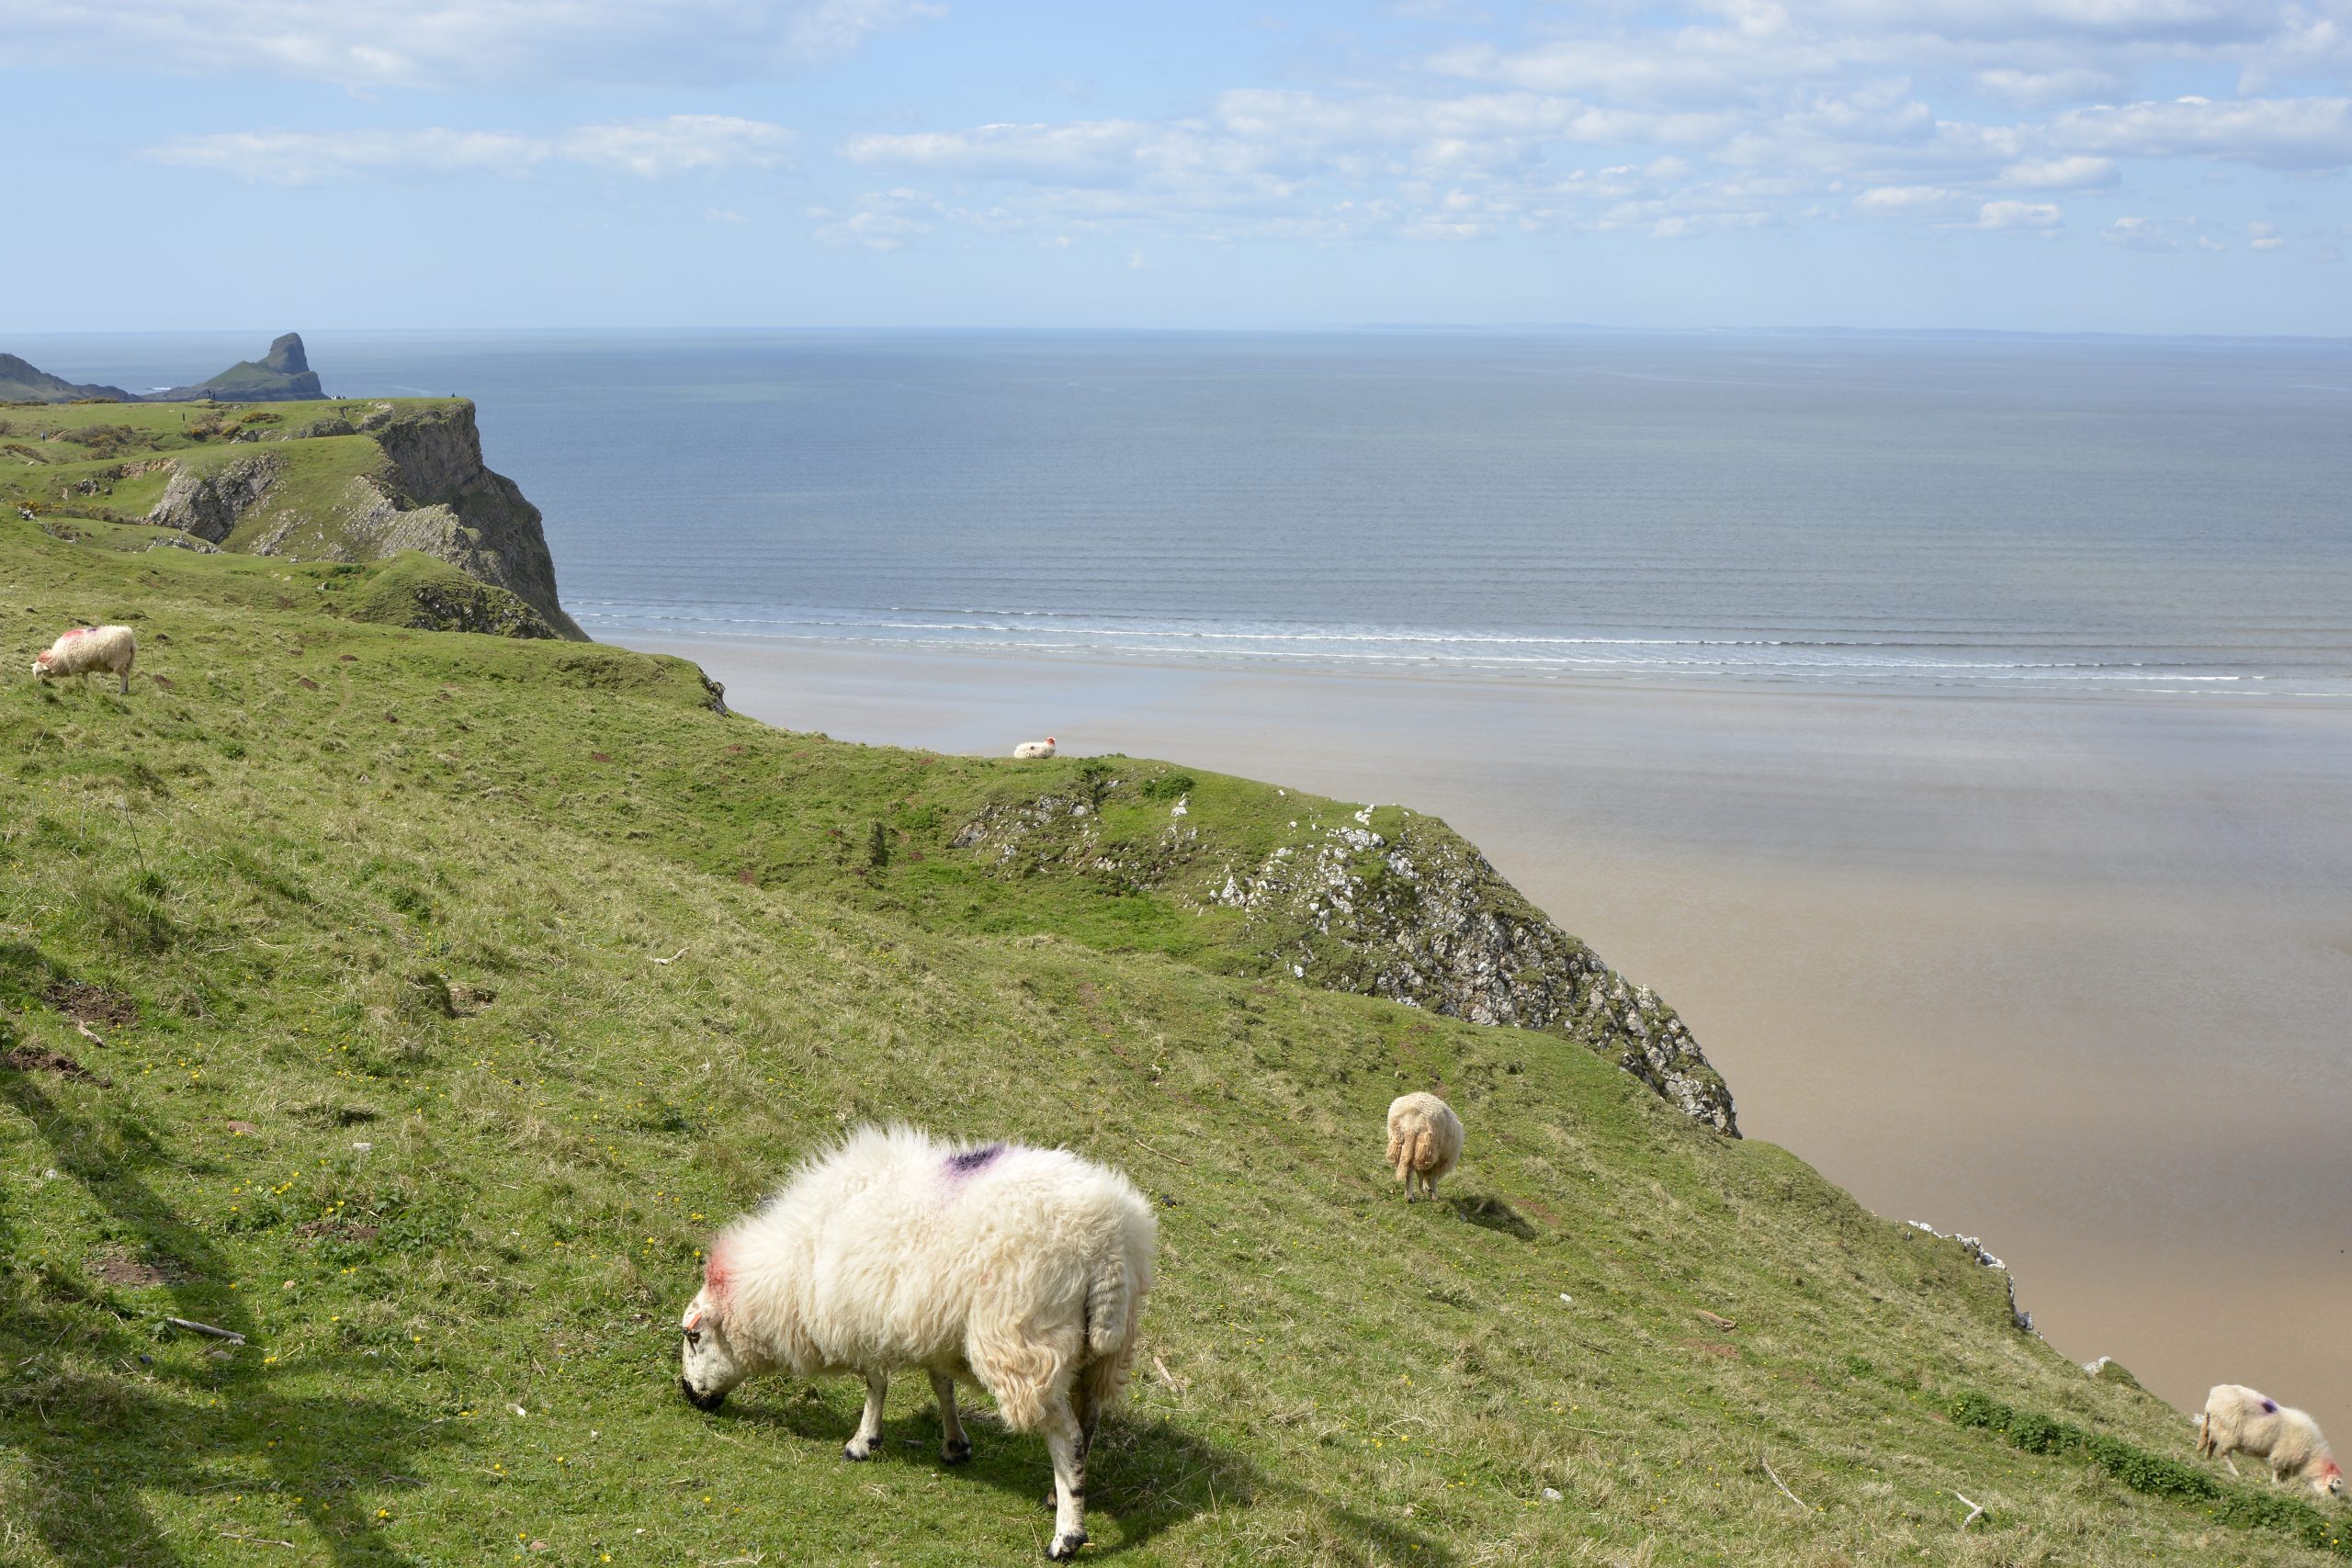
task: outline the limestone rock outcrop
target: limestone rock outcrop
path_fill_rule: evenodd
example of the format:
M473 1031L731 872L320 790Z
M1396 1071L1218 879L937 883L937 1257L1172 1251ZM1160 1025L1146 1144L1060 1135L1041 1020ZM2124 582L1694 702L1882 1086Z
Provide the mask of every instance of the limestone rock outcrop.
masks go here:
M1532 905L1472 845L1438 819L1413 812L1364 807L1335 823L1317 822L1313 810L1261 855L1238 864L1177 815L1154 841L1113 841L1102 831L1102 794L1091 799L1057 794L992 808L955 834L953 846L974 851L997 874L1019 876L1051 865L1099 877L1118 887L1168 890L1197 908L1238 909L1251 958L1325 988L1387 998L1451 1017L1559 1033L1611 1059L1693 1121L1737 1137L1733 1095L1683 1021L1646 987L1631 984ZM1097 788L1115 795L1115 778Z

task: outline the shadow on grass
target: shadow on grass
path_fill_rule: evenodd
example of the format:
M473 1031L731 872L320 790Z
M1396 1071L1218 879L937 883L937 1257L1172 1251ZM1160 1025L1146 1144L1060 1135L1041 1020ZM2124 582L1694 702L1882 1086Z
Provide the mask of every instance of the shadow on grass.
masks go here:
M0 1352L18 1375L0 1390L0 1445L19 1454L25 1477L11 1507L12 1521L74 1568L166 1568L214 1556L217 1540L174 1542L141 1500L149 1493L258 1495L273 1521L236 1534L268 1542L288 1534L309 1538L293 1545L334 1564L383 1568L413 1561L383 1533L363 1496L419 1484L409 1472L442 1430L390 1404L356 1397L288 1396L276 1391L260 1346L154 1356L151 1371L141 1361L159 1343L141 1327L177 1314L250 1335L251 1317L220 1289L232 1265L140 1177L164 1157L151 1133L125 1116L101 1122L60 1101L31 1076L0 1068L0 1097L39 1131L59 1176L75 1180L105 1215L104 1229L149 1256L170 1259L185 1282L164 1284L169 1308L135 1316L75 1270L72 1260L29 1271L8 1216L0 1212L0 1241L20 1263L0 1321ZM50 1358L70 1344L81 1367L57 1368ZM299 1527L286 1517L301 1497ZM98 1361L120 1371L83 1371Z
M1320 1510L1330 1531L1364 1553L1440 1566L1454 1562L1453 1551L1433 1538L1361 1513L1295 1483L1272 1480L1247 1459L1158 1416L1141 1416L1121 1406L1105 1415L1089 1461L1086 1479L1089 1525L1095 1539L1084 1556L1107 1560L1148 1546L1164 1531L1200 1517L1272 1502ZM974 1446L973 1459L946 1473L1008 1492L1037 1510L1042 1540L1052 1483L1050 1460L1042 1438L1006 1431L988 1408L962 1412ZM855 1398L843 1409L808 1386L774 1385L748 1404L731 1405L717 1418L771 1428L778 1440L811 1440L836 1456L855 1427ZM917 1411L885 1420L883 1448L869 1465L911 1465L938 1470L941 1431L935 1409L926 1398Z
M1538 1238L1538 1230L1507 1202L1492 1196L1475 1198L1456 1197L1450 1201L1457 1217L1474 1224L1525 1241L1532 1241Z

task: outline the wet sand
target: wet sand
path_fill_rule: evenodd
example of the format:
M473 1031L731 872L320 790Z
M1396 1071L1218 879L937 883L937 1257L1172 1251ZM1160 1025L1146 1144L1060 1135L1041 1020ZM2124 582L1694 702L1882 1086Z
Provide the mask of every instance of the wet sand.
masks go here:
M697 660L753 717L849 739L993 754L1050 731L1070 753L1125 751L1282 782L1352 800L1403 801L1446 817L1556 920L1678 1007L1734 1089L1746 1133L1790 1147L1883 1214L1978 1235L2009 1263L2042 1331L2078 1361L2107 1353L2185 1409L2216 1381L2246 1382L2311 1408L2326 1427L2352 1432L2352 1366L2341 1325L2352 1294L2352 1076L2340 1005L2352 994L2352 708L2282 701L2111 700L1321 675L714 642L644 646Z

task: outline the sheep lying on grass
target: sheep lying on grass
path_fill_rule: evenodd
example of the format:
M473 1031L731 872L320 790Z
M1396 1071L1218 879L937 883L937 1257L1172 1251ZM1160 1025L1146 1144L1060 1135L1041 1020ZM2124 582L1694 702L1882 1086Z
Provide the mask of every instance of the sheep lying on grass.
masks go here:
M129 677L136 653L135 635L128 626L109 626L71 628L60 635L51 648L36 655L32 670L43 680L68 675L77 676L85 689L88 672L99 669L119 675L121 694L129 694Z
M1386 1159L1405 1186L1408 1203L1414 1200L1417 1178L1421 1190L1433 1201L1437 1180L1453 1169L1463 1146L1463 1126L1458 1117L1443 1100L1424 1091L1400 1096L1392 1102L1387 1114L1388 1143Z
M1012 755L1018 760L1036 760L1050 759L1056 755L1057 744L1055 739L1049 736L1043 741L1027 741L1017 744Z
M940 1404L945 1462L960 1462L972 1451L955 1410L955 1380L976 1381L994 1396L1008 1427L1043 1431L1054 1467L1056 1527L1046 1555L1067 1560L1083 1545L1083 1467L1102 1410L1124 1386L1136 1349L1141 1313L1152 1279L1157 1224L1148 1201L1124 1176L1068 1153L1003 1144L953 1146L905 1127L862 1129L808 1161L765 1207L733 1224L710 1246L704 1285L683 1317L683 1390L697 1408L716 1410L730 1389L756 1373L862 1374L868 1389L863 1416L843 1457L864 1461L878 1449L888 1372L901 1366L923 1368Z
M2307 1484L2323 1496L2342 1494L2343 1474L2315 1421L2306 1412L2283 1406L2249 1387L2223 1384L2212 1388L2198 1422L2199 1456L2225 1458L2240 1450L2268 1461L2275 1483L2293 1480Z

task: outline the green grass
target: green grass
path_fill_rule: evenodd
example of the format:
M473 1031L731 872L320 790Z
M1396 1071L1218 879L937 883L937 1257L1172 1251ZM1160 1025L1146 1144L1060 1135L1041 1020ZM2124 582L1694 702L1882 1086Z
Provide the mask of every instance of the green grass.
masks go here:
M305 434L324 421L354 425L382 407L401 415L448 406L449 399L345 400L243 405L87 403L0 406L0 516L28 506L54 525L71 520L137 524L162 498L175 465L196 471L266 453L285 466L263 513L246 521L228 544L237 549L288 514L303 525L280 547L280 553L322 554L339 546L336 520L349 506L373 499L356 492L352 481L385 468L385 453L368 434ZM143 538L151 544L161 533L149 528Z
M692 666L604 648L410 631L352 620L376 570L80 547L0 520L0 637L16 670L69 618L130 621L143 647L131 696L10 679L0 692L0 1020L11 1051L63 1053L106 1080L0 1070L0 1559L9 1563L1024 1562L1043 1543L1043 1446L975 1420L976 1461L943 1471L920 1379L893 1387L888 1459L842 1463L857 1402L849 1384L751 1383L714 1417L677 1397L674 1328L707 1236L827 1135L865 1118L1067 1145L1128 1169L1162 1206L1163 1257L1137 1385L1097 1450L1088 1557L1142 1563L2286 1562L2330 1561L2267 1513L2269 1494L2193 1461L2187 1422L2125 1382L2098 1382L2008 1323L2002 1281L1948 1243L1871 1215L1784 1150L1706 1133L1572 1040L1469 1024L1291 979L1224 913L1052 852L1008 868L951 842L967 821L1107 775L843 744L718 716ZM1161 762L1114 761L1098 846L1160 844L1176 772L1202 863L1254 863L1301 823L1351 808ZM1442 1204L1406 1208L1380 1164L1382 1109L1401 1089L1436 1084L1464 1115L1470 1142ZM2214 1490L2142 1491L2109 1459L2128 1450L2173 1461ZM2018 1446L2017 1420L1973 1421L1984 1394L2084 1438ZM240 1349L164 1327L175 1314L246 1333Z

